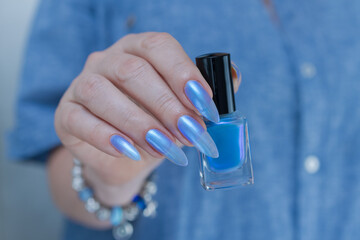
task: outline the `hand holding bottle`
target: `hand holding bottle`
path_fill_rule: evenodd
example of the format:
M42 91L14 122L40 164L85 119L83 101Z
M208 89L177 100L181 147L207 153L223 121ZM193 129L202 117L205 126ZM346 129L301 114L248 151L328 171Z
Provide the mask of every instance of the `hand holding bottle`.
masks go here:
M106 194L104 185L119 186L138 178L145 179L148 174L160 163L164 156L175 163L183 166L187 165L187 158L179 146L183 144L189 146L194 145L201 151L210 156L216 157L218 153L215 144L205 129L205 125L198 113L212 121L218 121L219 117L217 110L211 98L212 92L200 72L175 39L167 33L143 33L126 36L104 51L91 54L79 76L73 81L63 96L58 106L55 117L55 125L57 133L66 149L70 151L72 155L82 161L88 170L86 176L94 184L95 192L105 197L98 196L110 204L123 203L130 199L135 192L129 191L125 194L117 189Z

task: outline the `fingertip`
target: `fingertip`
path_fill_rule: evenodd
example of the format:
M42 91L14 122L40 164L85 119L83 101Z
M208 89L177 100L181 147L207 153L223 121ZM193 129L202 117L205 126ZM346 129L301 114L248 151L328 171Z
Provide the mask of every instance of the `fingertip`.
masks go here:
M231 67L232 65L231 69L232 77L233 82L234 92L237 92L241 83L242 78L241 76L241 72L239 70L238 66L233 62L231 62Z
M133 160L138 161L141 159L140 153L138 151L130 142L120 135L115 134L110 137L110 139L111 145L119 152L129 158Z

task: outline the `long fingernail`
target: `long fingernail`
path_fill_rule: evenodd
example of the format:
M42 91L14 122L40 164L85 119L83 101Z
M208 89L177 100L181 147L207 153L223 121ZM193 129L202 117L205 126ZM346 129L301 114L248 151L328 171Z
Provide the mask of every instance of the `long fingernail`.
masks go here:
M165 156L174 163L181 166L185 166L188 164L188 160L184 152L170 139L164 134L160 131L156 129L151 129L147 132L146 137L146 141L157 150Z
M197 109L200 113L202 115L209 120L215 122L219 122L219 119L220 120L218 111L214 102L211 98L210 96L202 86L200 83L194 80L189 80L186 84L184 89L185 93L188 98Z
M113 135L112 137L111 135L110 141L113 146L114 147L120 152L126 156L134 160L139 161L141 158L140 154L134 146L124 138L118 135Z
M240 81L240 72L238 66L233 62L231 62L232 69L231 67L232 73L232 77L236 79L238 84Z
M215 158L219 157L218 149L217 149L216 145L211 137L207 131L193 118L187 115L182 115L178 120L177 124L180 131L198 150L209 156L213 158Z

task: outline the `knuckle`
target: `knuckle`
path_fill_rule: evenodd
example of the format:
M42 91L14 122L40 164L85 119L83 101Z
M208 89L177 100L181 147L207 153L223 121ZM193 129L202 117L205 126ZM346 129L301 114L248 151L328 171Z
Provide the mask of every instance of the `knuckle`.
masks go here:
M78 100L85 105L86 105L99 94L99 90L104 87L104 80L101 76L91 74L83 77L82 78L76 86L75 89L75 95Z
M184 82L190 79L193 74L193 66L191 66L187 61L183 61L174 65L173 73L177 76L178 80Z
M59 134L62 128L63 129L65 127L63 119L63 114L64 116L62 109L62 107L61 102L56 109L55 111L54 118L54 126L57 133Z
M120 63L120 66L116 66L116 75L119 81L123 82L124 81L138 77L140 75L145 72L148 67L148 66L147 62L143 59L138 57L131 57L126 59Z
M125 41L130 41L134 38L139 37L137 36L144 33L130 33L128 34L127 34L118 40L116 44L123 45L121 44Z
M98 51L90 53L86 61L89 62L96 62L100 61L103 57L104 53L100 51Z
M76 126L78 125L79 117L78 117L81 111L81 109L79 108L77 108L73 107L75 108L70 108L64 115L63 123L66 128L70 131Z
M105 105L104 104L102 108L98 110L98 115L103 117L105 119L112 119L114 115L114 113L118 112L118 107L115 103L109 102Z
M173 41L175 39L168 33L163 32L161 33L148 33L142 41L141 43L141 47L146 50L150 50L163 46L163 45Z
M57 110L56 109L55 118L56 124L54 125L58 127L58 129L62 129L66 131L67 132L72 132L72 129L75 129L78 124L77 124L79 112L82 110L76 107L66 106L59 106Z
M91 128L89 132L88 140L90 143L94 143L100 141L98 140L103 138L99 136L102 136L105 131L104 132L104 127L102 123L98 123L91 127Z
M176 99L174 97L167 93L164 93L158 97L156 101L156 104L157 108L161 114L172 112L176 109L178 104Z
M132 126L135 121L136 123L137 118L135 113L132 111L123 111L122 115L122 119L121 124L124 130L125 129L131 129L131 125Z
M86 63L91 64L100 62L103 58L104 53L101 51L94 51L96 52L92 52L87 58Z

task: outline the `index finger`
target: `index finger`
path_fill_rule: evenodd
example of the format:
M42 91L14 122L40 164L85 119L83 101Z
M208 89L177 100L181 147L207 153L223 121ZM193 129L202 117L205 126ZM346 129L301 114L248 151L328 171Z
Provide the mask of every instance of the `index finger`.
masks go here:
M216 107L212 99L212 93L211 89L196 66L187 55L180 44L168 33L142 33L129 35L120 40L123 51L140 57L147 60L164 79L172 90L183 104L190 109L197 110L205 117L210 120L215 122L219 122L219 115Z

